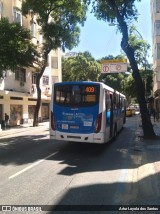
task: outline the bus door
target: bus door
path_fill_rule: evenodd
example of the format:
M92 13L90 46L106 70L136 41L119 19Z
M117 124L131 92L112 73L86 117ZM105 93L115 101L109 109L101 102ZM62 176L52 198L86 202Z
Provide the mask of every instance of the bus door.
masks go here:
M107 90L105 92L106 108L106 128L110 130L109 131L110 138L112 137L113 123L113 93Z
M110 111L110 137L112 137L113 133L113 94L110 94L110 100L111 104Z

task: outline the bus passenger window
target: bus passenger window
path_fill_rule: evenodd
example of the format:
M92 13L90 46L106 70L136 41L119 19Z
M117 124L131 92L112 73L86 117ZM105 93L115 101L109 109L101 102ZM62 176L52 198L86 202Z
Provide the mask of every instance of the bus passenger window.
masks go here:
M113 109L117 109L116 94L114 94L113 97Z
M72 94L74 102L76 103L80 103L81 101L81 96L80 91L81 93L80 87L76 85L77 86L73 86L72 90Z
M107 111L111 109L111 100L109 92L105 92L105 101L106 109Z

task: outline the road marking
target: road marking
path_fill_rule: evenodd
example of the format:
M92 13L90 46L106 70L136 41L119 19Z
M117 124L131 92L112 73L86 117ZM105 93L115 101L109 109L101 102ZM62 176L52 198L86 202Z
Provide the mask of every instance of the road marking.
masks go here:
M0 143L0 146L5 146L9 144L4 143Z
M10 176L9 179L11 179L18 176L19 175L34 167L41 163L47 159L51 157L57 153L58 153L58 151L54 153L53 153L50 155L46 157L45 158L38 161L29 166L18 172Z

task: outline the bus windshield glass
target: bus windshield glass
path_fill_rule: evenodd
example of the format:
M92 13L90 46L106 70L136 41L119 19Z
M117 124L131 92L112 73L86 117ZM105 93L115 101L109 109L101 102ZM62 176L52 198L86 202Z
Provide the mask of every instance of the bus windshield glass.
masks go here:
M66 106L77 106L79 107L92 106L98 103L99 99L99 85L87 85L76 84L72 85L66 84L67 85L63 85L55 86L54 94L55 99L54 100L55 104Z

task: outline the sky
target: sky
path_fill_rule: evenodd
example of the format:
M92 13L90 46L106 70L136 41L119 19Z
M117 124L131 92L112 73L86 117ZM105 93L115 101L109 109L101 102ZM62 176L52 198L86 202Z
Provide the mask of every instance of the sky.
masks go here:
M106 56L111 55L116 56L120 54L121 52L120 41L121 43L121 34L117 33L116 26L111 26L106 22L98 20L94 17L94 15L89 12L87 14L87 19L83 27L81 27L80 41L79 45L75 48L70 51L73 52L80 52L89 51L95 59L99 59ZM146 41L151 45L152 45L151 29L152 28L151 23L150 4L150 0L141 0L141 2L136 2L136 6L138 10L139 15L138 18L138 22L133 23L136 27L137 31L141 34L142 38ZM149 56L148 59L151 64L152 62L152 50L148 51Z

